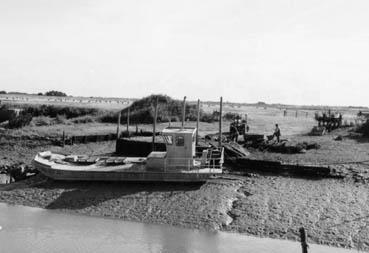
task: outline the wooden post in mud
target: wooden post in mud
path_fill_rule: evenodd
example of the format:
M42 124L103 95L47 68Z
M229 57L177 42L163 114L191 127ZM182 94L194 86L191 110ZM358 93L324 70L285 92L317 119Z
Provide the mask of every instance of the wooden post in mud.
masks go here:
M196 130L196 146L198 145L199 133L199 126L200 110L200 99L198 99L197 104L197 115Z
M62 142L62 147L66 146L65 145L65 132L63 129Z
M154 114L153 129L152 147L152 151L156 150L155 149L155 143L156 131L157 115L158 101L158 97L156 97L155 106Z
M185 95L183 101L182 116L182 130L184 127L185 116L186 110L186 97Z
M127 116L127 133L128 139L130 135L129 132L130 118L130 107L128 107Z
M221 148L222 144L222 97L220 97L220 105L219 120L219 138L218 136L219 140L218 140L219 142L219 148Z
M117 141L119 139L120 135L120 126L121 116L121 112L120 110L118 114L117 127L117 131L116 136L117 134Z
M308 253L308 249L307 251L308 245L306 241L306 235L305 230L302 226L299 230L300 234L300 238L302 250L302 253Z

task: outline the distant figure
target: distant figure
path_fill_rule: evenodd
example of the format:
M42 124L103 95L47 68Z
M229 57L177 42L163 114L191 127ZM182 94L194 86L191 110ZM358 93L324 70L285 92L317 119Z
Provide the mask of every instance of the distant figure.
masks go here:
M230 130L231 140L236 142L238 141L238 137L239 133L237 127L236 122L232 122L230 128Z
M275 129L273 134L273 138L275 137L277 138L277 142L281 142L280 141L281 132L279 127L277 123L275 126Z

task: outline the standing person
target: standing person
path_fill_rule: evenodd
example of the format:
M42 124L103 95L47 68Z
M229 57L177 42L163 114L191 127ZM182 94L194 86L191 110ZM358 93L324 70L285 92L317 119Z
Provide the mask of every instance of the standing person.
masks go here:
M277 139L278 144L280 141L281 132L279 127L278 124L275 124L275 128L274 132L273 137L275 136Z

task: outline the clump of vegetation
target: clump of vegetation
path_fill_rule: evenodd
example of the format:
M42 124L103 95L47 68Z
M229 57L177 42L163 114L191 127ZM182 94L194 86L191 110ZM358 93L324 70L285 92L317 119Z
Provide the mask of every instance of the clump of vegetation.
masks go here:
M17 116L13 117L9 120L8 127L9 128L13 129L16 128L21 128L27 125L29 125L32 120L32 114L24 112L22 112Z
M45 92L45 96L54 96L65 97L68 95L65 93L60 91L50 90L52 91Z
M3 90L2 91L1 89L0 94L7 94L7 92Z
M76 117L78 118L73 118L71 121L76 124L80 124L91 123L96 122L96 117L94 116L88 115L84 115L86 116Z
M358 127L357 131L360 133L362 133L365 137L369 137L369 121L368 119L365 123Z
M182 120L182 101L173 99L168 96L164 95L151 95L143 98L134 102L130 107L125 109L121 111L121 123L126 123L127 119L128 109L130 112L130 123L153 123L154 115L156 99L158 100L158 107L157 122L174 122ZM197 108L196 104L192 104L186 103L186 120L193 121L197 120ZM117 123L118 112L109 112L100 116L99 119L101 122L112 123ZM200 121L211 122L218 120L215 114L206 113L202 110L200 110Z
M224 114L223 118L226 120L233 120L237 118L237 117L241 118L241 115L237 114L239 113L228 112Z
M31 124L31 125L38 126L48 126L53 124L54 123L52 118L44 116L38 116L40 117L36 117L32 119Z
M33 117L44 116L55 118L59 115L64 115L67 119L88 115L97 115L99 112L99 110L95 108L90 108L76 107L66 106L44 105L22 105L21 107L25 112L30 113Z
M74 119L80 117L80 119L75 121L80 123L85 122L92 122L97 115L101 114L101 110L94 108L89 108L75 107L65 106L43 105L39 105L18 104L14 105L1 105L0 110L5 112L2 114L8 113L6 116L7 120L9 119L9 128L17 128L22 127L31 123L36 126L42 126L56 124L70 124L70 119ZM27 115L24 120L20 119L15 112L10 108L18 108L22 110L19 116L24 118L24 115ZM31 118L35 118L33 122ZM7 115L10 113L12 115Z
M58 114L55 118L55 122L58 124L67 124L70 122L68 121L66 116L62 114Z

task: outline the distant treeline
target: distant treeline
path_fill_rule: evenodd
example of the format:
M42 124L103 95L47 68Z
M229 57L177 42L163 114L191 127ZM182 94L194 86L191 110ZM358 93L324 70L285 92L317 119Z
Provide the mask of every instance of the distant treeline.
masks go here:
M63 92L59 91L51 90L52 91L48 91L43 94L42 92L37 93L37 96L38 95L43 96L41 95L50 96L58 96L63 97L67 96L67 94ZM30 94L22 92L7 92L3 90L2 91L1 89L0 94L6 94L23 95L36 95L36 94Z

